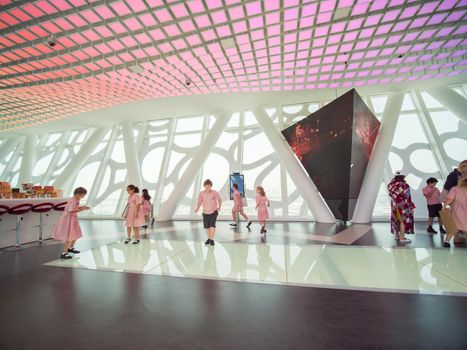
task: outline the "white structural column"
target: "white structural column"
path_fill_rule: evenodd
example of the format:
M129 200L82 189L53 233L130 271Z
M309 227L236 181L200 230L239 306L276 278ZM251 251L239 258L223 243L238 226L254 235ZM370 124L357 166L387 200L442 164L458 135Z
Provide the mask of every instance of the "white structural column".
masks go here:
M172 149L174 141L174 136L176 128L177 122L176 118L172 118L169 123L168 130L166 147L164 153L161 164L160 169L156 169L158 172L158 176L156 180L155 197L153 203L153 207L154 213L158 213L160 209L162 198L163 190L165 185L165 181L167 174L167 170Z
M43 184L48 184L54 172L55 171L59 161L60 160L67 145L67 143L70 138L71 132L69 131L65 131L62 135L60 139L59 144L56 151L53 156L42 181Z
M138 152L137 152L133 129L129 123L126 122L121 124L124 147L127 169L127 178L129 183L135 185L139 187L143 184L142 180L141 169Z
M316 221L322 223L336 223L334 216L320 195L316 187L295 156L287 142L278 130L271 119L262 108L256 108L253 112L259 124L262 128L279 158L281 162L286 168L296 186L313 214Z
M91 136L90 136L64 170L57 178L54 184L55 188L63 189L65 194L68 192L68 188L73 184L71 183L75 178L77 173L80 169L85 163L89 157L104 137L107 130L108 129L104 127L100 127L102 128L95 129Z
M21 185L23 183L28 183L32 182L32 174L35 163L36 158L37 136L36 134L30 134L26 136L25 141L23 148L23 154L21 164L20 172L19 174L18 185Z
M13 151L18 146L18 142L22 141L15 137L9 137L5 139L5 140L0 146L0 160L4 160L9 153Z
M352 221L355 223L367 223L371 222L373 212L381 183L382 178L394 136L401 109L404 96L404 92L394 92L389 95L383 113L381 126L369 161L360 191Z
M111 133L106 146L103 156L101 159L101 163L98 170L93 182L92 186L87 198L87 205L91 207L92 211L94 207L99 193L99 191L102 187L103 178L107 169L109 160L113 149L115 144L116 139L118 135L119 129L118 125L114 125L111 129Z
M443 178L447 177L451 170L447 165L447 164L451 163L449 159L443 146L442 142L439 137L435 126L428 110L420 92L415 90L412 94L413 100L417 109L419 112L420 120L422 123L425 132L430 144L429 147L432 149L435 161Z
M465 123L467 123L467 99L461 96L450 88L448 87L437 87L435 88L431 88L425 89L429 94L437 100L446 108L454 114Z
M159 212L158 219L162 221L170 220L173 216L177 207L185 193L187 192L190 186L195 179L197 174L208 157L212 148L213 148L226 126L230 118L225 114L221 114L216 119L214 124L183 174L180 179L177 185L167 200L162 205Z

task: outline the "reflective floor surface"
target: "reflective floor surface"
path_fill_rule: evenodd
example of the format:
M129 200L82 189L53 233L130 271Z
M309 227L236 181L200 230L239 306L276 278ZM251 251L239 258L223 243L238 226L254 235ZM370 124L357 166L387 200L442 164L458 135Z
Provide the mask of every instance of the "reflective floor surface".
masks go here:
M217 242L215 247L205 247L202 241L192 240L153 239L141 239L140 245L124 244L123 239L82 252L70 260L55 260L45 265L95 270L129 272L142 274L263 283L285 285L322 287L341 289L354 289L429 294L447 294L467 296L467 251L463 249L453 249L394 247L390 248L362 246L317 245L311 244L305 245L238 242Z

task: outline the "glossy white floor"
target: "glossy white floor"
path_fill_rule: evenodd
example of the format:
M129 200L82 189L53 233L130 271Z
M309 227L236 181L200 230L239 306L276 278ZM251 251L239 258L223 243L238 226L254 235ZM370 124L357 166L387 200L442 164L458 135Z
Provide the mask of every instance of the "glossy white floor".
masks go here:
M463 249L399 248L369 247L363 246L313 245L291 245L259 243L216 242L216 247L205 247L203 242L190 240L165 240L143 239L139 245L124 244L122 240L82 252L70 260L55 260L45 265L75 268L183 277L215 279L235 281L334 288L433 294L451 294L467 296L467 251Z

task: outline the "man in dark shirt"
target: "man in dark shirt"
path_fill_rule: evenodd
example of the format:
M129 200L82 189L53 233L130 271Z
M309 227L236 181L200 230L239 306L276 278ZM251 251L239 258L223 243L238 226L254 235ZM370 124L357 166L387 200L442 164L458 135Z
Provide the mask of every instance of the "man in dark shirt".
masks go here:
M444 189L448 192L453 187L457 185L459 177L463 174L467 174L467 160L464 160L459 164L457 168L452 171L448 176L446 180L444 185Z

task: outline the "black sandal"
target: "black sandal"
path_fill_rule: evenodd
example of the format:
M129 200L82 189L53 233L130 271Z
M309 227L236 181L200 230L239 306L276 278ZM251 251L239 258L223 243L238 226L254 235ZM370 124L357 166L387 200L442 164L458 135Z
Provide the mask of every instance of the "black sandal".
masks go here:
M124 244L128 244L131 240L131 238L127 238L124 242Z
M140 241L138 238L137 240L136 240L131 244L135 245L141 242Z

